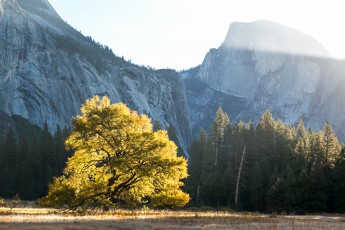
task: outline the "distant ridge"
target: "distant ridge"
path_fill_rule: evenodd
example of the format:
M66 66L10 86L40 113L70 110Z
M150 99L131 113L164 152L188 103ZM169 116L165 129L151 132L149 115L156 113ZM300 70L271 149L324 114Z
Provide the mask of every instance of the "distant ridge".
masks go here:
M282 53L297 55L314 56L316 57L331 58L330 53L315 39L297 30L271 21L263 20L246 23L238 22L231 23L225 40L221 46L248 50L253 50L261 52Z
M330 121L335 132L341 140L345 140L345 119L343 115L345 111L345 61L333 59L329 52L314 38L299 31L274 22L261 20L247 23L235 22L230 25L226 38L219 48L210 50L205 57L201 66L189 72L184 72L183 76L197 77L198 81L185 77L189 105L194 135L205 124L211 124L213 118L209 114L215 114L216 110L220 105L229 114L232 121L242 120L247 121L252 120L255 125L266 110L270 110L275 118L290 124L295 124L302 118L306 125L314 130L322 129L326 121ZM203 90L194 90L202 87ZM218 104L211 106L212 102Z

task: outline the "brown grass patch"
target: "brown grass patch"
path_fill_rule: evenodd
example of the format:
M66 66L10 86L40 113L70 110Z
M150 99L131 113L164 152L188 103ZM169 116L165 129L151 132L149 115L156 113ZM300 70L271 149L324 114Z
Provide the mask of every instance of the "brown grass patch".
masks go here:
M137 210L116 210L105 213L101 213L80 215L75 213L67 213L52 209L28 208L5 208L0 208L0 229L27 229L32 230L41 229L54 230L58 229L71 230L106 229L199 229L234 229L243 230L262 229L283 230L332 229L345 229L345 217L340 215L336 216L323 215L317 216L281 216L271 217L267 215L252 213L203 212L173 211Z

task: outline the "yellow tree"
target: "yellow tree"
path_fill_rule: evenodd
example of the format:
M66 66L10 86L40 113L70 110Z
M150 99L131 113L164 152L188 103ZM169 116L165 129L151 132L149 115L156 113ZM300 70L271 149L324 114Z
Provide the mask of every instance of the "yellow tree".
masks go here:
M50 186L48 195L40 200L40 204L58 207L66 206L72 209L83 207L116 206L121 203L131 205L146 204L154 207L161 206L177 207L185 205L189 200L189 195L183 192L180 188L183 184L180 180L187 177L187 161L182 157L177 157L176 151L177 147L168 137L167 132L161 130L154 132L149 118L129 109L124 103L112 104L107 97L100 98L96 96L84 103L81 109L82 115L75 117L73 121L73 131L66 141L66 146L75 150L74 155L69 159L63 176L56 178Z

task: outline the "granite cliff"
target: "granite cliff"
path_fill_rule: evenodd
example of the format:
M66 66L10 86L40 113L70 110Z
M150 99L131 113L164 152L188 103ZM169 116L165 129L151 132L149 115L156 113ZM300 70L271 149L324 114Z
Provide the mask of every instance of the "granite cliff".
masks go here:
M208 90L196 92L191 84L187 84L187 93L194 133L196 133L200 123L210 124L210 112L208 108L212 97L217 96L218 106L213 105L214 114L216 107L221 106L228 112L232 120L252 120L255 124L267 108L273 113L274 117L294 125L301 117L307 125L316 130L323 128L324 123L329 120L338 135L344 140L345 132L343 128L345 124L345 120L342 115L345 111L344 91L345 83L345 62L333 59L323 46L313 38L298 31L273 22L265 21L256 21L251 23L231 23L225 40L219 48L209 50L201 66L183 73L187 83L194 78L203 83ZM208 98L201 101L195 98ZM234 107L234 103L241 106Z
M55 130L58 124L61 128L70 125L71 118L80 113L80 107L83 102L94 95L108 96L113 103L123 101L131 108L148 115L155 121L159 121L163 127L173 126L182 147L186 149L191 140L191 128L184 84L179 74L173 70L154 70L134 65L117 56L107 47L94 42L91 37L86 37L64 22L51 6L47 0L0 0L0 45L1 49L0 58L0 111L10 115L19 115L27 119L32 123L41 126L46 122L51 130Z

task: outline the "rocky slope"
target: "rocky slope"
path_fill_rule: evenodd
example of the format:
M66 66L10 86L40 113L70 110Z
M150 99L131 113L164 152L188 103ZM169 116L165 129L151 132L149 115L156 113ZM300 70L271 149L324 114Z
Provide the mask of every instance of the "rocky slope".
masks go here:
M42 126L46 120L49 128L54 131L57 125L68 126L72 117L78 114L82 103L94 95L108 96L112 102L123 102L140 113L148 114L153 120L157 120L165 127L173 125L182 146L186 147L191 141L191 128L184 84L179 75L174 70L166 70L156 71L134 65L114 55L110 49L96 43L90 38L85 37L64 22L51 6L47 0L0 0L0 46L2 50L0 54L0 110L9 115L16 114L28 119L32 123Z
M345 74L344 61L334 60L323 46L314 39L293 29L268 21L258 21L250 23L235 23L231 24L226 38L219 48L210 50L198 70L191 73L184 73L187 81L193 75L215 92L220 92L218 100L220 105L226 106L234 101L225 102L223 98L232 96L242 100L242 107L231 114L231 120L237 120L242 119L246 120L250 119L257 122L263 112L268 109L272 111L274 116L292 124L296 123L302 117L306 124L314 129L322 129L325 121L330 120L337 134L344 138L345 134L343 128L345 124L345 119L340 115L344 113L345 102L344 98ZM193 125L203 120L200 118L213 119L204 111L196 117L194 115L200 112L194 108L207 105L208 100L202 100L201 105L199 100L194 100L203 96L212 98L204 93L195 94L187 83L187 93Z

